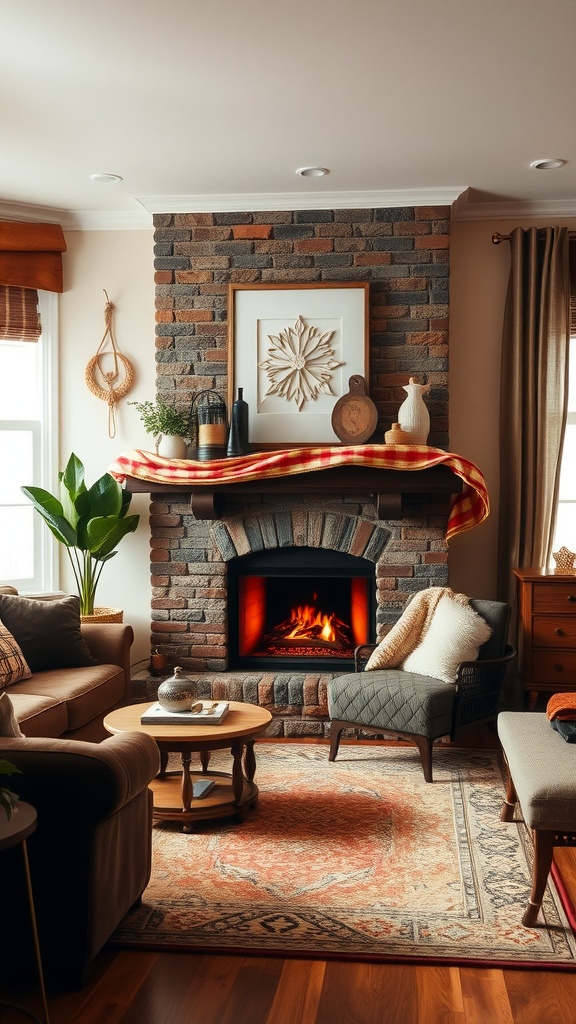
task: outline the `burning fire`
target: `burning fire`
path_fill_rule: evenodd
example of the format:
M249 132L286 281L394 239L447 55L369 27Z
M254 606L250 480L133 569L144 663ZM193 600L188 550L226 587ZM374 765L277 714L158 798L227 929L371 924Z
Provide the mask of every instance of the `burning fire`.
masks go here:
M314 606L304 605L291 610L289 620L290 624L294 623L293 628L285 635L285 639L303 639L320 638L328 642L336 642L336 632L334 625L336 617L334 613L327 614L317 610Z

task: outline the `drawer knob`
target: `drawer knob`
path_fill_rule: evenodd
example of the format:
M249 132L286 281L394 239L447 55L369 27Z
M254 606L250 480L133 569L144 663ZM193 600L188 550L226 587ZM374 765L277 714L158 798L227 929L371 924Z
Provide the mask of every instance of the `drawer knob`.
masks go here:
M569 595L567 599L568 601L568 602L572 603L576 602L576 595Z
M564 667L560 664L556 664L554 667L555 671L560 672L562 672L563 668Z
M555 631L554 631L557 636L563 636L564 634L564 630L560 628L556 628Z

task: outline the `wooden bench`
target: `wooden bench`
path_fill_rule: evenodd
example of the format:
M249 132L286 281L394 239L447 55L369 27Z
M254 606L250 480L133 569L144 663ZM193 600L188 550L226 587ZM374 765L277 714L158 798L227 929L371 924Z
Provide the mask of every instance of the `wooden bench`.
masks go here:
M551 866L554 847L576 847L576 744L566 742L554 729L544 713L522 712L501 712L498 717L498 733L508 765L508 779L506 797L500 816L502 821L512 821L517 802L525 823L532 833L534 852L531 894L521 922L528 928L536 924Z

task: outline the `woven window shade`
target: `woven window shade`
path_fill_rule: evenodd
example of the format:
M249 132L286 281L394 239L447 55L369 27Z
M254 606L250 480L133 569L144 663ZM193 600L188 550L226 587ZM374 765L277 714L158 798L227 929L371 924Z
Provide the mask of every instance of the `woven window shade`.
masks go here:
M41 332L41 322L38 307L38 293L35 289L0 286L0 340L12 340L38 342Z
M15 287L37 289L58 292L63 292L62 253L67 249L61 225L36 223L0 221L0 285Z

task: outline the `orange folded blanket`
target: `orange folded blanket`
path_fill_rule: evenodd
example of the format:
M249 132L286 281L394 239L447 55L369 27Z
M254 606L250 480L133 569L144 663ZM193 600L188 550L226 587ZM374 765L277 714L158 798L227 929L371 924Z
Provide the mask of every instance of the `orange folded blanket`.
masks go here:
M576 721L576 693L559 693L553 695L548 701L546 709L546 715L550 721L556 719L562 721Z

